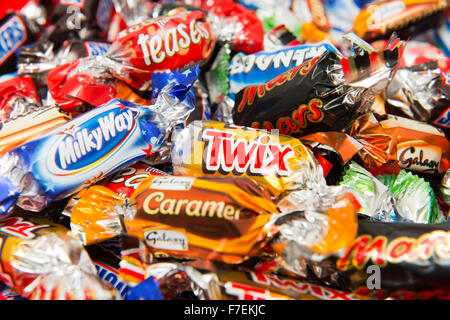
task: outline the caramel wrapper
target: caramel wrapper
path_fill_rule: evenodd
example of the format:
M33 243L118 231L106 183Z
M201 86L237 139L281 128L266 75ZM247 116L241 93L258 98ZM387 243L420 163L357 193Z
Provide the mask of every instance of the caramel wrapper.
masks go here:
M347 132L365 146L358 153L363 162L364 166L368 169L384 165L393 160L397 162L402 168L421 173L435 175L439 175L444 174L449 167L450 155L450 144L442 130L425 123L405 118L389 115L377 117L372 114L367 114L357 119L352 125Z
M267 240L262 230L269 220L272 214L277 212L276 206L265 191L249 178L210 178L170 177L150 177L140 184L129 201L133 208L128 207L121 226L114 208L123 207L125 199L105 187L95 186L84 190L78 195L80 199L72 209L71 218L72 230L82 236L86 244L102 241L121 233L123 228L129 234L137 236L150 247L155 255L167 255L179 257L202 258L206 257L232 263L241 261L265 244Z

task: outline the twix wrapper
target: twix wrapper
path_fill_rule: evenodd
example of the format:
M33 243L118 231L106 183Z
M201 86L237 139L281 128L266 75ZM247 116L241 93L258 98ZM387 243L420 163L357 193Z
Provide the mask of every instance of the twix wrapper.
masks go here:
M181 131L177 132L173 141L172 161L175 174L198 176L233 176L250 177L265 188L274 196L279 196L283 191L303 188L310 182L320 182L324 180L322 169L312 153L300 140L284 135L278 135L274 132L270 133L264 130L260 130L214 121L194 121Z
M444 174L450 165L450 144L442 130L428 124L414 120L390 115L381 116L377 118L374 114L367 114L357 119L348 130L348 133L359 141L364 146L358 153L364 163L364 166L369 169L386 164L392 160L397 161L401 167L415 172L434 175L439 175Z

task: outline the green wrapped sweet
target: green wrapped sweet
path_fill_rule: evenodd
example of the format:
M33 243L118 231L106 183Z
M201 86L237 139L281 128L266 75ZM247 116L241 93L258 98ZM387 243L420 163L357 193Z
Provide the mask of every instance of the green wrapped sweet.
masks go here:
M392 179L385 176L377 176L384 184L388 186L396 201L396 208L403 221L419 223L437 223L444 222L447 220L439 208L435 194L430 184L422 178L405 170L401 170L393 182Z
M362 207L359 213L363 214L384 222L393 222L397 221L394 205L394 199L389 189L369 172L355 162L351 161L347 166L341 181L337 184L345 186L354 191Z

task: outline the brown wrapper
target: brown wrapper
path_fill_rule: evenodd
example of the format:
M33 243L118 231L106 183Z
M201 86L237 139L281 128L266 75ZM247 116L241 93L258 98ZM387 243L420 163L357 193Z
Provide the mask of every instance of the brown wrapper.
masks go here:
M318 195L313 191L293 192L282 199L277 208L266 191L252 180L244 177L236 178L204 177L154 176L146 179L138 187L129 200L122 197L103 186L94 186L84 190L77 195L78 199L71 209L71 229L87 244L104 241L121 234L125 234L137 237L144 242L152 256L185 259L211 260L233 264L240 263L259 254L266 245L275 238L271 245L279 255L294 263L298 256L290 254L289 249L326 256L344 248L352 242L356 234L356 213L360 207L355 197L344 188L337 187L324 191L327 195Z
M360 142L364 147L358 153L363 163L365 168L370 169L386 164L391 161L397 161L402 168L421 173L435 175L439 175L444 174L450 165L450 144L443 132L439 129L428 124L414 120L390 115L380 116L378 117L373 114L366 114L357 119L348 130L347 133Z

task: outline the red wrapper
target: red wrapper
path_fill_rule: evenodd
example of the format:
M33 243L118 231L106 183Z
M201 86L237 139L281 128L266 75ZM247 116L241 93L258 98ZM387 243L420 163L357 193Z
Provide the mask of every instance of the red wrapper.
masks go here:
M106 181L104 185L113 191L126 198L130 198L133 193L142 181L151 176L159 176L168 175L168 174L155 168L154 168L142 161L141 161L134 164L119 171L113 176Z
M56 103L60 104L61 108L69 112L85 102L97 106L107 102L115 96L118 90L115 84L115 80L121 80L137 90L146 90L150 87L152 72L181 69L204 63L209 58L214 46L215 38L211 31L205 13L198 11L183 11L173 15L168 15L155 19L149 19L121 31L116 40L104 56L82 58L55 68L49 73L47 82L50 92Z
M250 54L263 50L264 38L264 31L262 23L254 11L248 9L232 0L191 0L185 2L193 5L212 13L224 21L224 28L228 28L232 29L231 50L244 52ZM224 30L219 30L217 31L221 32Z
M17 77L6 81L0 82L0 121L3 122L9 119L11 114L18 115L21 113L28 111L27 105L32 104L40 105L40 99L36 88L33 81L30 77L25 76L23 77Z

